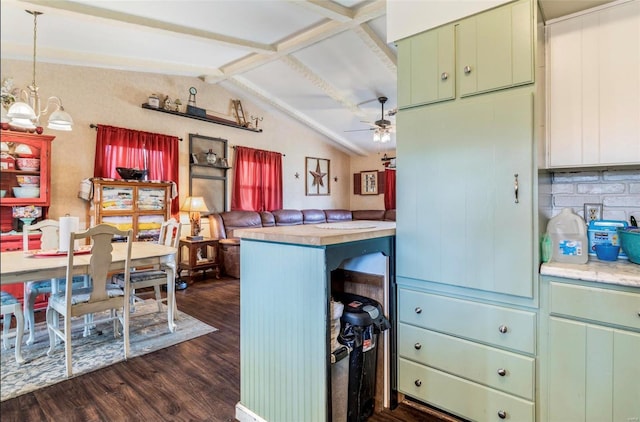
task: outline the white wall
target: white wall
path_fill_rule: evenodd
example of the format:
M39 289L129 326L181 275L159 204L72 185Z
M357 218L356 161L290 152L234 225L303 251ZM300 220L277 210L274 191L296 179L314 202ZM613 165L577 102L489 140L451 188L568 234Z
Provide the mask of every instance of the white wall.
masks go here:
M387 42L393 42L424 31L497 6L512 0L387 0Z
M66 111L72 115L75 125L72 132L62 132L45 129L45 133L56 136L52 148L52 182L50 217L56 219L68 213L81 217L81 226L86 227L86 203L76 196L81 180L93 176L96 132L88 126L92 123L108 125L176 136L184 139L180 146L179 194L181 202L188 194L189 178L188 141L189 133L227 139L230 146L239 145L280 152L286 155L283 159L284 208L349 208L353 194L350 156L332 146L325 137L276 111L260 109L248 99L234 96L217 85L208 84L196 78L182 77L42 63L37 63L37 81L42 99L54 95L62 98ZM210 113L233 120L231 109L231 99L241 99L245 114L263 116L264 120L259 123L264 133L257 133L142 109L141 104L146 102L150 93L169 95L171 99L180 98L183 104L187 103L189 86L197 87L197 105ZM332 177L338 177L338 182L331 181L331 194L327 196L305 196L305 156L330 159ZM26 87L31 81L32 61L1 60L2 79L13 78L16 87ZM383 208L381 203L375 208Z

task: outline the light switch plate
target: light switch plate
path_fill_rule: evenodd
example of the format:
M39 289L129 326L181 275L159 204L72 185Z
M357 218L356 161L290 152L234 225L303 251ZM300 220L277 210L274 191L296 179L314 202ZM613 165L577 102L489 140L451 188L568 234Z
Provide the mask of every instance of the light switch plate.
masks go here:
M584 203L584 218L586 223L589 224L590 221L597 220L603 220L603 205L600 203Z

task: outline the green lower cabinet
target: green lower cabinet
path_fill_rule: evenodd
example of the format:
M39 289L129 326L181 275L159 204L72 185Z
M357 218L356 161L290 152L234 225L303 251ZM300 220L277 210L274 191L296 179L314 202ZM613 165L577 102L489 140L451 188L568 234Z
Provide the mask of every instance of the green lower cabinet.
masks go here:
M558 279L548 282L543 279L542 288L543 295L541 327L541 360L542 372L540 421L556 422L591 421L640 421L640 322L624 318L628 313L639 320L637 312L640 308L640 292L604 289L568 283L564 284ZM565 296L568 289L576 290L570 306L565 306L556 298ZM606 320L630 321L630 326L611 326ZM595 294L588 303L580 300L586 289ZM592 318L598 314L607 314L607 318L601 322ZM620 306L611 305L614 298L620 300ZM579 320L588 317L592 319Z
M548 391L549 409L548 421L631 421L640 420L640 334L629 332L558 318L551 318L549 325L549 387Z

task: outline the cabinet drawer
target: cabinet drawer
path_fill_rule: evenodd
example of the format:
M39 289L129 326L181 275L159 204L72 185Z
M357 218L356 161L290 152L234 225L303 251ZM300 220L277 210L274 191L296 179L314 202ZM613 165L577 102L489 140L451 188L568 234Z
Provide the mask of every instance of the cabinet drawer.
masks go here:
M534 355L536 344L536 313L524 311L442 296L405 289L400 289L398 303L400 321L405 323L504 348Z
M412 397L419 399L444 410L467 419L482 421L499 421L503 419L521 422L533 421L535 413L533 402L521 399L495 390L404 359L399 358L399 391ZM505 413L500 416L501 411Z
M401 323L398 327L398 352L401 357L450 373L529 400L534 400L535 359L475 343Z
M637 329L640 329L640 293L633 293L560 283L550 282L550 314L571 316L588 320Z

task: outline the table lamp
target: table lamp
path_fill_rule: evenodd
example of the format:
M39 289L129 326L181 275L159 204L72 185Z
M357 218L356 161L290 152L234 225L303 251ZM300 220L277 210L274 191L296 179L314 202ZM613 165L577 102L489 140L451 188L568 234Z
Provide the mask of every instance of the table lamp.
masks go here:
M185 200L180 210L187 213L188 211L191 225L191 235L186 237L189 240L203 240L203 236L199 235L201 230L201 217L200 213L209 211L204 201L203 197L188 196Z

